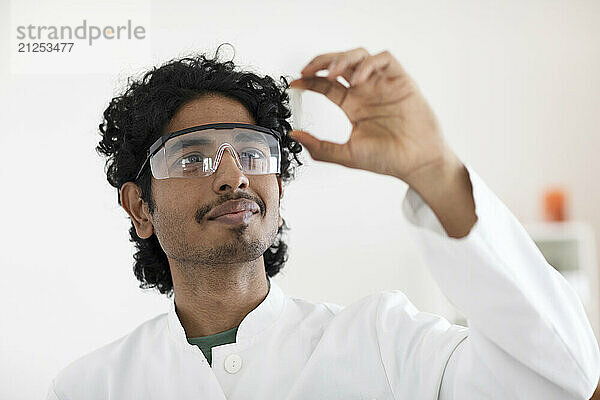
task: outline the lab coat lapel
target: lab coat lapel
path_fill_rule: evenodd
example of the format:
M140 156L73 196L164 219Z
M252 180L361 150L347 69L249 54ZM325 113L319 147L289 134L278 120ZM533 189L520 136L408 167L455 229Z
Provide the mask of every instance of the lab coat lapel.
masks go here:
M212 369L201 350L195 345L190 344L187 339L184 329L179 319L175 309L175 300L173 296L167 318L168 336L170 342L176 349L175 353L181 356L180 362L175 363L171 363L173 370L168 371L168 375L178 378L173 382L177 382L180 387L182 382L190 382L191 387L185 388L173 386L174 391L184 394L196 393L203 398L218 400L226 400L223 390ZM189 366L196 366L193 371L189 379L180 379L186 375L190 375L190 371ZM174 398L172 390L170 393L165 393L166 397Z
M229 388L229 392L240 378L239 374L233 375L226 372L219 367L213 368L209 365L201 351L198 347L189 343L182 325L175 310L175 302L173 298L167 318L168 322L168 335L170 340L186 360L185 365L197 365L199 370L197 380L198 384L201 388L200 392L205 398L226 400L226 391L225 387ZM239 326L236 337L236 343L214 347L212 351L213 367L222 365L225 357L230 353L242 350L255 343L260 334L271 327L280 317L285 307L286 297L280 287L269 279L270 289L264 300L243 319Z

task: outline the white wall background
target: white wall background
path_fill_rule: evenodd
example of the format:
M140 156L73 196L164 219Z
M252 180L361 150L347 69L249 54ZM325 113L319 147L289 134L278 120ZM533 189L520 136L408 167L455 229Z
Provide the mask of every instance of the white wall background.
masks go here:
M52 377L69 362L125 334L149 318L166 311L169 302L158 293L141 291L132 272L133 246L128 240L129 221L103 171L104 160L95 153L101 113L128 76L193 50L212 54L221 42L231 42L237 51L235 61L262 74L295 76L317 54L363 46L372 54L389 49L419 84L438 117L449 141L462 160L469 162L523 223L540 219L541 192L548 184L565 184L570 191L570 216L591 223L600 232L600 157L600 74L600 3L595 0L531 1L342 1L264 2L160 1L127 3L55 1L33 6L31 2L6 3L0 1L0 150L0 228L0 314L0 398L21 399L43 398ZM401 288L422 310L444 314L447 310L406 230L399 208L407 186L392 178L306 159L308 165L301 169L295 182L285 189L282 214L292 228L288 238L291 258L277 281L290 296L347 304L376 291ZM134 59L122 50L111 52L111 44L98 44L82 59L76 54L52 57L40 54L24 63L17 59L14 24L79 24L83 18L100 25L131 20L144 22L148 36ZM312 95L305 103L314 135L343 143L350 131L344 114L322 96Z

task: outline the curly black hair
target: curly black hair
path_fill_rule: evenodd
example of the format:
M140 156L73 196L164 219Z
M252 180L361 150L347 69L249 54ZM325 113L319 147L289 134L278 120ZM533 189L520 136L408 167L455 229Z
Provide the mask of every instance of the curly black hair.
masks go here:
M159 67L146 72L139 81L128 77L126 90L120 95L112 99L103 114L103 119L99 127L102 138L95 150L107 158L104 170L110 185L117 188L119 205L121 206L120 189L125 182L132 181L140 187L143 200L153 214L155 206L151 192L151 170L147 167L136 182L135 177L146 157L146 151L161 135L163 130L182 105L205 95L216 93L241 102L249 111L258 125L274 129L282 134L281 147L282 155L280 175L284 184L292 180L297 166L303 165L297 156L302 150L301 144L290 137L288 133L292 128L287 119L291 117L288 95L285 90L289 87L288 80L280 75L281 85L269 76L261 77L252 72L238 69L232 61L222 62L218 60L219 45L213 58L208 58L202 53L170 60ZM155 289L170 298L173 294L173 283L167 257L155 234L145 240L139 237L132 222L129 232L136 249L133 271L142 289ZM267 277L273 277L282 269L288 257L286 244L282 239L282 232L289 229L284 219L275 241L264 253L265 270Z

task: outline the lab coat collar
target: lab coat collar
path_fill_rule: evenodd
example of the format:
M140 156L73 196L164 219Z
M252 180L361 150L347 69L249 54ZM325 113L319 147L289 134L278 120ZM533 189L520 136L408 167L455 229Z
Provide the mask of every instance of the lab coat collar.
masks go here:
M236 341L252 338L272 325L280 316L284 308L287 298L279 286L268 277L270 284L270 289L265 299L243 319L237 331ZM172 296L170 307L167 318L167 322L169 335L177 345L185 350L193 349L194 346L190 345L188 341L183 327L175 310L175 296Z

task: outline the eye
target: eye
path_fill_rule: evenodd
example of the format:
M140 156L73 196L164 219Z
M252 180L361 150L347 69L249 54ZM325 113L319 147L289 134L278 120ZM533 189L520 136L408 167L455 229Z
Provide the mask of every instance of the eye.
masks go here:
M241 158L246 158L246 157L254 159L264 158L265 157L263 153L260 150L256 149L244 149L240 154Z
M181 158L181 161L187 160L191 160L188 162L184 162L184 164L190 164L196 162L201 162L204 157L202 154L191 154Z
M185 168L188 166L193 166L198 164L202 164L204 161L205 156L201 153L191 153L178 159L173 165L175 167L181 167Z

